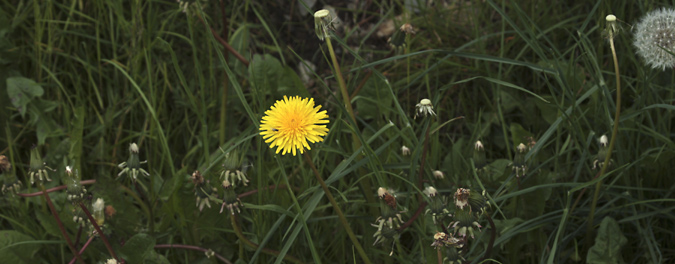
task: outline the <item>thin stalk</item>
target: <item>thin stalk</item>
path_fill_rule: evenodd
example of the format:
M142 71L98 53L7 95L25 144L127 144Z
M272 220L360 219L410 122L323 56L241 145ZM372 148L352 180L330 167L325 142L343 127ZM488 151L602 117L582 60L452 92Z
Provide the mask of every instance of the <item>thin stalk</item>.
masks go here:
M496 237L496 227L491 217L488 213L486 213L486 217L490 225L491 230L491 234L489 242L487 248L483 257L482 260L486 260L486 259L490 258L491 252L493 248Z
M437 262L438 264L442 264L443 263L442 256L442 247L438 246L440 247L437 247Z
M59 217L49 196L46 191L45 186L41 183L40 182L39 186L42 191L42 193L45 198L52 215L56 221L59 228L66 241L68 246L72 252L79 263L83 264L85 263L76 249L70 238L67 233L63 224Z
M33 197L43 195L43 191L38 192L24 194L22 193L17 193L18 196L25 197ZM49 193L65 189L68 187L66 185L62 185L60 186L55 187L48 189L47 188L44 192ZM92 180L85 180L80 182L81 185L87 185L95 183L97 181L94 179Z
M259 248L259 245L247 239L244 235L238 223L236 214L230 216L232 226L236 234L240 241L249 246L255 249ZM278 251L266 248L262 248L261 251L266 254L277 257L280 253ZM291 262L296 263L302 264L303 262L299 259L290 255L286 254L284 257L284 259Z
M616 107L613 128L609 146L607 150L607 154L605 158L604 163L598 177L601 177L607 170L618 133L618 127L621 108L621 90L619 68L618 61L614 44L613 38L610 36L609 40L614 62L614 67L616 79ZM587 226L587 232L586 249L590 248L593 228L593 224L597 202L599 197L600 187L603 180L599 180L596 185L594 195L591 206L589 220Z
M360 131L359 130L357 121L355 117L349 94L342 74L341 69L336 57L332 44L331 38L329 35L325 38L329 52L335 71L335 75L338 82L343 99L345 107L347 110L350 117L354 123L354 131ZM375 204L376 202L374 193L372 193L372 188L369 180L365 180L360 183L362 188L365 193L365 197L368 203ZM352 133L353 146L353 150L357 151L362 145L358 137L355 132Z
M419 169L417 186L419 190L423 190L424 172L424 168L427 154L429 145L429 137L431 125L430 124L430 119L426 120L427 129L426 129L424 141L423 146L423 150ZM422 201L421 196L420 198ZM429 118L431 117L426 117ZM420 196L419 194L417 195Z
M206 253L210 251L210 249L207 249L195 246L190 245L172 244L161 244L153 246L156 249L167 248L171 249L176 248L186 249L204 252ZM211 252L213 252L214 256L223 262L228 264L232 264L233 263L226 259L224 257L217 253L216 253L211 250Z
M100 228L100 227L87 208L81 201L79 204L83 211L87 216L90 222L94 227L97 233L101 238L111 256L119 262L119 260L105 235Z
M305 152L303 156L307 162L310 166L326 195L338 216L341 223L364 263L372 263L363 249L363 248L353 232L347 220L339 206L335 200L328 187L317 170L315 165L309 156L309 152Z
M90 236L86 243L83 246L80 250L79 252L80 256L86 249L93 240L95 236ZM74 256L74 259L73 257L69 263L70 264L71 264L75 263L76 259Z

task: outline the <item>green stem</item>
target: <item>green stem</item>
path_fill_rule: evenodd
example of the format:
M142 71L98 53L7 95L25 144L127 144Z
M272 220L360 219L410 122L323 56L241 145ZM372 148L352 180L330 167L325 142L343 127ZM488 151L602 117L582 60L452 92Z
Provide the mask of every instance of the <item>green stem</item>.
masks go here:
M366 254L363 248L350 227L348 222L346 218L332 195L328 187L317 170L315 165L309 156L309 152L305 152L303 156L313 171L317 179L338 216L341 223L362 259L364 263L372 263Z
M597 177L601 177L606 171L610 162L612 153L618 132L618 128L621 105L621 92L619 68L618 61L614 44L613 38L610 37L609 40L614 62L614 66L616 79L616 109L612 133L609 146L607 150L607 153L601 170ZM597 182L591 207L588 224L587 225L587 232L586 249L590 248L593 228L594 216L602 180Z
M326 41L329 52L335 71L335 75L339 85L345 106L347 110L350 117L354 123L354 130L355 131L359 131L357 121L355 117L349 94L347 90L345 82L342 74L341 69L336 57L332 44L331 37L326 33ZM371 204L375 204L376 202L374 193L372 193L372 189L369 180L365 180L361 182L361 186L365 194L366 201ZM358 137L355 132L353 132L352 134L353 144L353 148L356 152L362 145Z
M53 216L56 221L59 228L66 241L68 246L72 252L79 263L83 264L85 263L78 252L75 248L63 225L63 224L59 217L49 196L46 191L45 186L41 183L40 182L39 186L42 191L43 195L45 198L49 208Z

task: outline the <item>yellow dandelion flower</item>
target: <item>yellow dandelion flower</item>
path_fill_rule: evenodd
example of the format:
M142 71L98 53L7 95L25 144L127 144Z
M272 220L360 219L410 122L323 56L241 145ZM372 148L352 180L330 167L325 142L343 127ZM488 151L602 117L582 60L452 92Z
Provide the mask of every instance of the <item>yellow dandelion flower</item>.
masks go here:
M322 136L326 135L329 129L325 126L320 124L329 124L327 110L319 111L321 105L315 106L313 98L301 98L297 96L289 98L285 96L283 100L278 100L271 109L266 111L262 119L260 128L262 136L266 143L271 143L270 148L278 147L275 153L279 153L283 149L282 155L292 153L295 157L297 149L302 154L305 148L311 149L307 141L314 143L323 141Z

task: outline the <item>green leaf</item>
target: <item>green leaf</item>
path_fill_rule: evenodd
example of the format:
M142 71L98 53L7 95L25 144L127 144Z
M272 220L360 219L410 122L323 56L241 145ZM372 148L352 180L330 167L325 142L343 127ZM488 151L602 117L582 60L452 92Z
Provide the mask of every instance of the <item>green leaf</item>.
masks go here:
M610 217L605 217L602 221L595 240L595 244L590 249L586 259L587 263L607 264L614 263L624 263L621 253L621 247L627 243L627 239L623 234L616 220Z
M279 85L279 79L284 72L284 70L280 62L274 57L268 54L263 56L256 54L250 64L249 71L249 79L254 89L259 92L263 92L263 95L276 92Z
M146 257L152 257L154 252L155 239L148 235L143 233L139 233L130 238L125 244L120 251L120 255L127 260L127 263L142 263Z
M35 263L33 256L41 246L29 236L14 230L2 230L0 233L0 259L4 263L11 263L15 264L24 263Z
M43 88L38 84L32 80L27 78L21 77L11 77L7 79L7 92L12 103L17 109L21 114L23 118L26 112L26 105L28 105L33 98L41 96L44 92Z
M287 66L282 69L283 73L280 77L277 92L283 95L293 96L297 95L303 97L303 98L311 96L305 87L303 82L293 69Z
M363 88L355 98L354 98L358 112L358 116L365 119L371 119L382 118L382 116L388 116L392 109L393 100L388 88L384 80L375 76L373 76L367 80Z

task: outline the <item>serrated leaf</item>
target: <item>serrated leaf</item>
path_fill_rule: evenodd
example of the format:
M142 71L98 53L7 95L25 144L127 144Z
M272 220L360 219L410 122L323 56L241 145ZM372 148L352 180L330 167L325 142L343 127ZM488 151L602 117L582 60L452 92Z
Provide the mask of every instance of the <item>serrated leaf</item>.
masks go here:
M41 225L42 225L46 232L56 237L62 237L62 234L58 226L58 225L51 214L51 213L40 211L36 211L36 215L37 219Z
M120 251L120 255L127 260L127 263L143 263L144 259L150 256L154 253L155 239L148 235L143 233L139 233L130 238L124 245Z
M618 263L624 263L621 253L621 247L627 243L627 239L623 234L616 220L610 217L605 217L602 221L595 240L595 244L590 248L586 259L587 263L603 264Z
M43 88L38 84L32 80L24 77L11 77L6 79L7 88L7 92L11 101L13 106L17 108L23 117L26 112L26 105L35 97L41 96L44 92Z
M4 263L11 263L15 264L28 263L34 263L33 256L40 247L40 245L36 243L31 243L29 241L35 240L29 236L14 230L2 230L0 233L0 260ZM29 242L30 243L21 243L23 242Z

